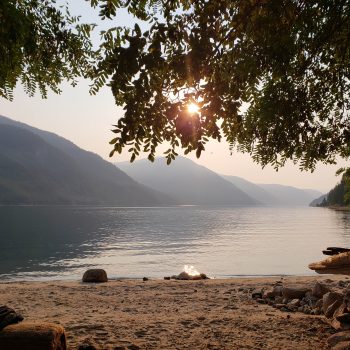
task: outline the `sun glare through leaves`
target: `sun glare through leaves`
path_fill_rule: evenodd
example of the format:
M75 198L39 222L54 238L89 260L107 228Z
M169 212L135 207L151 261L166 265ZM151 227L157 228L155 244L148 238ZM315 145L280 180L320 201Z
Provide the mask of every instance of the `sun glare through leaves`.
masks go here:
M187 107L188 112L191 114L199 113L200 108L199 107L197 104L192 102L193 103L190 103Z

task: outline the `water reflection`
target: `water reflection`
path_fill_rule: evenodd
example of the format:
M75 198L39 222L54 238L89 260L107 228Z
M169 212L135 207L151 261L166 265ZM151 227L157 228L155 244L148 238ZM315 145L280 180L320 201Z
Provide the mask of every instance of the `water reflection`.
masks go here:
M8 278L78 278L88 266L99 266L107 269L109 275L116 277L139 277L146 276L157 277L180 272L181 267L185 264L193 265L200 270L215 276L283 274L313 274L307 268L307 263L323 258L321 251L328 245L350 246L350 213L336 212L322 208L214 208L192 207L158 208L109 208L71 207L0 207L1 230L0 237L0 276Z

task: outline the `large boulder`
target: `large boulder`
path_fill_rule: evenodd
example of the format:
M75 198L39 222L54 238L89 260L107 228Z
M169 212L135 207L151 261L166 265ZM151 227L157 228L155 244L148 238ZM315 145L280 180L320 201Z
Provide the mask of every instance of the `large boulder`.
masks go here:
M297 299L302 299L309 290L310 292L310 289L309 288L301 287L293 287L289 286L291 287L283 287L282 292L283 297L290 300Z
M341 293L335 292L329 292L323 295L323 297L322 310L326 317L328 318L332 318L336 310L342 305L343 301L343 296Z
M0 306L0 330L11 324L14 324L19 322L23 320L23 319L22 315L18 314L15 310L9 307L5 306Z
M330 288L326 285L322 283L318 282L316 282L312 289L312 293L311 291L312 296L313 296L319 299L323 297L323 295L329 292L330 290Z
M100 283L107 282L108 280L106 271L102 269L88 269L84 274L82 280L84 282L96 283Z
M9 325L0 331L0 350L15 350L19 349L28 350L66 350L66 339L64 329L62 326L56 324L46 323L31 323L21 322L23 323Z
M331 324L332 327L337 330L349 330L350 328L350 314L344 304L343 304L335 310L332 317Z
M267 298L272 299L276 297L278 297L282 296L283 285L276 285L264 291L263 296L261 296L265 299Z

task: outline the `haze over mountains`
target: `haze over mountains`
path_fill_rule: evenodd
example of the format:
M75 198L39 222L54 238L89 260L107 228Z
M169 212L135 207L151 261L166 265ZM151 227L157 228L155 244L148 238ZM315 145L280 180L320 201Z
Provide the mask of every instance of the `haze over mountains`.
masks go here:
M164 158L157 159L154 164L145 159L139 160L133 163L126 162L114 163L121 169L137 181L151 188L158 189L162 192L174 198L179 202L183 204L192 204L235 205L248 206L255 205L278 206L308 206L311 201L322 194L320 191L306 189L304 190L289 186L270 184L255 184L239 177L220 175L184 157L179 157L167 167Z
M259 202L214 172L204 167L199 165L188 159L183 157L179 157L168 166L163 158L159 158L153 163L145 159L140 160L133 163L126 162L116 163L117 166L137 181L154 189L156 188L160 191L172 197L181 204L188 205L219 205L242 206L248 206L259 205Z
M166 205L175 204L174 200L165 195L139 184L113 165L95 154L81 149L69 141L52 133L40 130L4 117L0 116L0 204L75 204L139 206L152 205Z
M118 168L95 154L81 149L68 140L56 135L4 117L0 116L0 204L63 204L86 205L149 206L183 205L272 206L292 206L307 205L314 199L320 196L320 192L312 190L303 190L292 187L279 185L258 185L238 177L220 175L184 157L179 157L168 167L163 157L152 163L145 159L131 163L127 162L117 163Z
M319 191L308 189L301 189L290 186L286 186L277 184L255 184L239 177L233 176L227 176L223 175L223 177L234 184L249 195L258 200L262 203L269 206L303 206L308 205L311 201L317 197L323 194Z

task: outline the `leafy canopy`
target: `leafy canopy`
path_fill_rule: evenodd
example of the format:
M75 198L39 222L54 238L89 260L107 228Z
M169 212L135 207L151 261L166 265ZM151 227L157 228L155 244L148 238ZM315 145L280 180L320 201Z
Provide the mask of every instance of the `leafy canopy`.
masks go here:
M57 6L55 0L0 0L0 97L13 100L13 91L18 81L22 83L27 93L32 96L38 88L42 96L46 97L48 88L59 94L59 85L64 80L69 80L74 86L78 77L83 76L88 67L92 54L90 36L93 26L85 24L79 24L79 18L71 16L67 8Z
M166 141L170 146L166 153L169 162L176 157L178 148L184 148L186 153L195 151L198 158L210 139L227 139L231 148L250 153L262 165L271 164L278 168L288 160L299 161L302 169L313 169L317 161L332 163L336 155L348 158L350 142L349 107L350 70L350 0L168 0L89 0L92 7L98 8L101 18L114 18L120 8L125 8L139 21L133 28L115 27L101 33L100 48L89 56L90 48L82 35L74 36L73 31L68 31L79 43L67 47L74 54L52 62L51 68L59 67L59 77L72 77L82 72L93 80L91 93L95 93L106 84L110 86L117 105L124 106L124 115L116 123L112 154L126 148L130 151L132 161L143 151L148 152L150 161L154 159L157 146ZM186 106L195 101L200 107L199 113L189 113ZM40 7L40 2L27 0L13 1L6 0L4 4L33 3ZM54 74L47 74L46 84L59 81ZM63 28L48 25L53 36ZM48 53L55 58L55 44ZM32 62L27 62L18 69L25 70ZM18 54L19 61L26 57ZM49 6L47 0L42 9Z
M149 159L153 160L157 146L164 141L168 141L172 147L167 151L168 160L175 159L177 147L182 147L187 152L195 150L199 158L208 139L226 138L231 146L252 154L254 159L263 165L272 164L276 167L283 165L287 159L301 160L301 168L312 169L317 161L334 162L334 155L349 156L350 127L349 122L350 12L350 2L335 0L312 1L290 0L271 1L263 0L221 0L201 1L180 0L152 2L142 1L139 7L132 0L127 6L141 10L133 13L140 19L149 21L151 28L143 33L137 24L133 30L118 28L113 33L107 33L101 48L96 69L95 88L108 79L117 104L124 106L125 114L118 122L115 130L114 151L120 152L128 145L133 159L143 150L149 153ZM196 101L201 108L199 114L189 115L186 106L192 101ZM104 16L113 16L118 6L118 1L109 1L111 8Z

